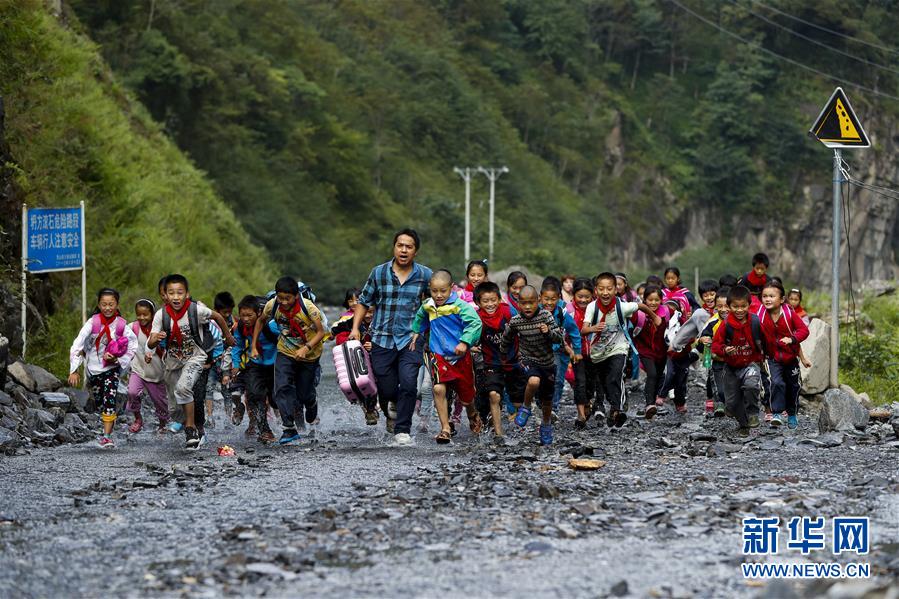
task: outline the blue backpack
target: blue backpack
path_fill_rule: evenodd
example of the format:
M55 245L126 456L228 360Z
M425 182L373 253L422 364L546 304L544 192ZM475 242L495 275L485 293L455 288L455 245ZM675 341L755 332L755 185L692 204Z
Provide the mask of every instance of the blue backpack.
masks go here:
M639 377L639 369L640 365L639 358L639 354L633 342L631 334L632 322L624 320L620 299L616 297L616 313L618 320L629 346L628 360L630 364L630 368L626 373L626 377L636 381Z

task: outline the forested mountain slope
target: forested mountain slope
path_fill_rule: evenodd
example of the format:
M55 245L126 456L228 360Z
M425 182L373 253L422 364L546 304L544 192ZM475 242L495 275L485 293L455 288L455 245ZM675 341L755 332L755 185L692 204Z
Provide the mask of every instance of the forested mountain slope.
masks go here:
M827 257L830 155L805 133L836 82L793 63L897 96L899 17L885 2L714 1L622 0L522 0L279 1L72 0L72 7L117 73L168 132L210 176L248 231L284 267L332 294L362 278L397 225L411 223L425 235L423 260L459 268L462 262L462 185L452 166L510 166L497 188L497 263L524 263L540 271L591 273L605 264L645 271L671 260L712 272L741 267L757 248L782 257L775 269L804 284L821 285L827 277L801 265ZM856 194L853 257L858 274L885 278L895 273L896 203ZM855 88L843 82L877 147L849 155L859 174L882 183L896 180L893 141L897 101ZM474 205L474 255L487 253L486 210ZM473 195L479 201L486 197L486 179L479 177Z

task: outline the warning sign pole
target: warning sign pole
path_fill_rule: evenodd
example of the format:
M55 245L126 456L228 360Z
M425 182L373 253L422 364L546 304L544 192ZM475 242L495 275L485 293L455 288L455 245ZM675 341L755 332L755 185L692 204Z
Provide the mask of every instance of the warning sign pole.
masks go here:
M839 388L838 371L839 343L839 279L840 271L841 211L842 161L840 149L835 149L833 163L833 219L832 242L832 298L831 307L832 321L830 347L830 388Z
M833 169L832 294L831 314L832 318L830 353L830 374L829 383L831 388L839 388L838 368L839 346L839 292L841 224L841 189L843 178L841 148L869 148L871 143L848 98L841 88L837 86L809 131L810 135L834 151Z

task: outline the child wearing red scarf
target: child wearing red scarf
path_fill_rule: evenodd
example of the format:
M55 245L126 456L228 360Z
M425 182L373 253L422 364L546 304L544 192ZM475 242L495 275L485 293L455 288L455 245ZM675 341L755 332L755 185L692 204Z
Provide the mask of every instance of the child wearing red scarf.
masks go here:
M604 272L596 277L594 293L597 299L588 305L585 311L581 333L587 338L590 349L589 358L596 370L597 386L603 390L610 405L607 421L609 426L620 427L626 422L624 376L630 346L625 334L626 321L639 310L646 312L649 317L656 317L644 304L633 302L621 302L616 296L616 278L613 273ZM620 304L621 311L624 322L620 322L617 313L616 304Z
M70 374L68 378L68 384L73 387L78 387L80 379L78 372L79 367L84 364L86 378L95 402L101 406L101 419L103 426L103 433L96 443L102 449L109 449L115 446L112 436L116 415L116 398L119 373L128 366L135 352L137 340L133 332L119 313L119 293L113 288L103 288L98 293L95 313L84 324L70 349ZM113 355L110 350L113 345L118 346L123 338L128 342L123 352Z
M761 304L760 300L762 291L764 287L770 280L767 271L769 267L770 261L767 255L763 253L756 253L752 259L752 270L745 275L738 281L738 285L742 285L748 289L752 295L751 302L751 308L755 311Z
M165 382L167 391L183 409L185 438L185 450L196 450L206 441L200 433L203 425L203 403L206 395L200 394L197 398L200 410L196 410L194 386L207 368L207 361L211 359L206 350L198 344L197 340L211 340L212 334L208 328L210 320L214 321L222 332L227 346L233 346L235 341L226 320L219 314L214 312L202 303L192 301L187 280L182 274L171 274L166 277L163 283L167 302L154 316L147 348L153 350L157 348L161 341L165 340ZM191 319L191 310L196 310L196 323L199 330L192 330ZM163 313L167 313L171 331L165 331Z
M300 440L296 420L304 414L306 423L313 424L318 421L318 410L315 387L315 379L326 334L322 314L313 302L299 295L298 282L291 277L281 277L275 285L276 296L265 305L261 318L257 319L254 330L251 357L258 356L257 342L263 327L268 325L270 319L274 319L280 329L275 360L275 399L282 421L282 435L278 443L284 445Z
M155 304L150 299L139 299L135 306L136 320L128 326L137 338L137 347L131 363L131 372L128 383L128 403L126 409L134 413L134 421L128 431L135 434L143 429L143 421L141 413L141 394L145 391L152 401L158 421L157 433L161 433L165 431L169 421L169 413L164 378L163 348L157 346L155 350L148 350L147 345L151 332L152 320L156 310Z

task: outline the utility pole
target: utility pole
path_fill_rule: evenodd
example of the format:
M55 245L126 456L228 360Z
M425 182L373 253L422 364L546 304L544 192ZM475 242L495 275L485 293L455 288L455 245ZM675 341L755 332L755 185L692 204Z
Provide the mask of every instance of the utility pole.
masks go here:
M494 246L494 223L495 201L495 183L503 174L509 172L508 167L504 166L497 168L486 168L478 166L477 170L486 176L490 181L489 210L489 244L488 261L493 262Z
M471 218L470 213L471 187L472 174L473 169L469 167L462 168L454 167L454 172L460 176L465 181L465 235L464 244L465 252L464 254L466 266L470 259L470 222Z

